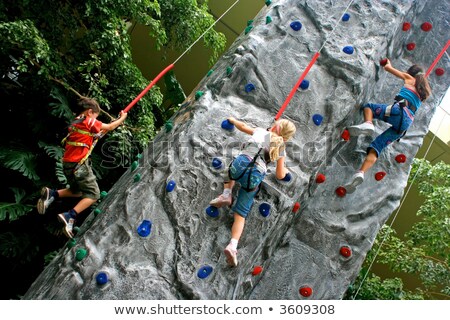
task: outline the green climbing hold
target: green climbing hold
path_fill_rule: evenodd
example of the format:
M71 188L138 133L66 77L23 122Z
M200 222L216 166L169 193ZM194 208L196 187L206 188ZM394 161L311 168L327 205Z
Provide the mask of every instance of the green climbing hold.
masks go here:
M165 127L166 133L170 132L173 128L173 122L170 120L169 120L165 123Z
M232 67L228 66L230 67L227 67L226 72L228 77L233 71Z
M73 230L74 234L78 234L80 232L80 228L78 227L74 227Z
M77 239L72 238L70 239L69 240L67 244L67 247L70 249L74 247L75 246L77 241L75 240Z
M94 215L96 216L100 214L101 212L101 210L97 208L94 210Z
M138 172L134 177L134 182L139 182L141 178L141 176Z
M106 191L102 191L100 194L100 199L104 199L108 194Z
M269 16L267 16L266 19L266 24L268 24L272 22L272 18Z
M272 1L270 0L266 0L265 2L266 6L267 6L271 5Z
M245 32L245 34L247 34L252 30L253 26L249 25L251 26L246 27Z
M215 71L212 69L208 71L207 76L208 77Z
M248 20L247 22L247 26L251 26L253 24L253 20Z
M134 171L138 166L138 161L134 161L131 165L131 171Z
M87 254L87 250L83 248L81 248L77 250L75 256L76 260L79 261L83 260L86 256Z
M203 96L204 92L202 91L197 91L195 95L195 99L197 100L201 97Z
M144 156L142 154L137 154L136 159L140 159Z

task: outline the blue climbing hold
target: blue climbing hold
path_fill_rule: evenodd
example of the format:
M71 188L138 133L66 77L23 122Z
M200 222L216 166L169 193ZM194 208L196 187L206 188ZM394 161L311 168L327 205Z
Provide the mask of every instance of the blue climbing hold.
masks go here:
M99 272L96 277L96 283L99 285L103 285L107 283L108 281L108 275L104 272Z
M176 185L176 182L172 180L171 180L167 183L166 190L168 192L172 192L174 189Z
M289 171L282 180L287 182L291 181L292 177L291 173Z
M247 83L249 84L245 85L245 91L248 93L254 90L255 88L255 86L251 83Z
M211 266L207 265L205 265L200 268L197 273L198 278L203 279L207 277L212 273L213 269Z
M304 90L308 89L309 87L309 81L305 79L305 80L302 81L300 85L300 88Z
M302 28L302 25L300 21L293 21L290 25L290 26L293 30L298 31Z
M346 22L347 21L350 19L350 14L346 13L342 16L342 21Z
M210 207L206 208L206 214L211 217L217 217L219 215L219 211L217 207L212 206L208 206Z
M262 216L265 217L269 216L270 214L270 208L271 208L270 204L266 203L262 203L259 207L259 211Z
M139 226L137 229L138 234L142 237L146 237L150 234L151 230L151 225L152 227L151 221L147 220L143 220L143 221Z
M219 170L220 169L223 167L222 161L218 158L213 158L212 165L215 169Z
M322 115L318 114L314 114L312 118L315 125L316 124L318 126L322 123L323 117Z
M346 46L343 48L343 52L350 55L354 53L354 48L351 46Z
M222 128L229 131L233 131L235 126L231 123L230 123L228 119L227 119L223 121L221 125Z

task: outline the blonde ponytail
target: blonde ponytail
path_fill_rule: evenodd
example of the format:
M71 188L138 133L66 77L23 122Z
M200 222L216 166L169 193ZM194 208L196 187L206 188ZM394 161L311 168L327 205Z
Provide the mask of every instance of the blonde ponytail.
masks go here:
M273 129L270 136L270 146L269 153L271 161L275 161L279 159L280 150L285 150L285 141L287 141L294 135L296 131L296 127L291 121L284 119L275 122Z

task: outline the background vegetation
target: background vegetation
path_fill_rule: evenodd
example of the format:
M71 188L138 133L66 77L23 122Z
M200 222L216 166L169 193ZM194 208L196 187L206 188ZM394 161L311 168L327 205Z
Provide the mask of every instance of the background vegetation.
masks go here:
M98 119L108 123L149 84L149 79L145 79L133 62L128 27L132 23L147 25L160 50L184 50L213 23L214 19L209 13L207 1L163 0L93 0L79 1L71 0L55 1L5 0L0 3L0 99L4 126L0 126L0 174L2 178L0 189L0 259L1 299L17 298L26 291L31 283L42 270L47 260L51 260L53 252L61 247L67 239L60 234L55 215L74 206L70 201L56 203L45 217L38 215L35 206L41 186L64 187L66 182L62 171L61 158L63 149L60 143L67 133L67 127L77 113L76 104L79 96L88 96L97 99L104 111ZM180 91L173 74L165 81L171 85L165 98L158 87L154 87L130 112L125 125L110 133L97 144L92 157L93 166L102 190L108 190L127 168L133 159L154 136L156 131L174 111L173 105L180 102ZM219 56L225 46L225 36L211 29L204 38L204 45L211 49L211 62ZM163 100L170 100L169 104L163 104Z

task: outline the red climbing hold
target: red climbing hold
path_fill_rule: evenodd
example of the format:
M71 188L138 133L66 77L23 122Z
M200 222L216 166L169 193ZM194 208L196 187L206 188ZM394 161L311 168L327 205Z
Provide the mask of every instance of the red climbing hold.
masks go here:
M317 174L315 182L319 184L325 182L326 178L325 175L324 175L320 173L318 174Z
M351 257L352 253L351 249L349 248L351 247L346 246L342 246L340 249L340 253L343 257L347 258Z
M444 73L444 69L442 68L438 68L435 70L435 74L438 76L442 76Z
M411 51L414 50L416 45L414 44L416 43L410 42L412 43L408 43L406 47L407 49L407 50Z
M299 289L300 296L301 294L304 297L308 297L312 295L312 291L313 291L310 287L304 286Z
M411 24L408 22L404 22L402 28L403 31L407 31L411 28Z
M341 135L341 138L345 140L346 141L348 141L350 138L350 134L348 130L346 128Z
M293 207L292 212L295 213L300 209L300 203L298 202L296 202Z
M335 191L337 195L337 196L342 197L344 197L345 196L347 191L344 187L340 186L341 187L338 187Z
M260 274L263 270L264 269L260 266L255 266L252 272L252 275L255 276Z
M380 171L381 172L377 172L375 175L375 179L378 181L382 180L386 175L386 172Z
M402 163L406 162L406 156L403 154L398 154L395 158L395 159L398 163Z
M385 59L380 60L380 65L384 67L387 63L388 59L387 61L387 58L383 58Z
M432 28L432 24L429 22L425 22L421 25L421 29L426 32L430 31Z

